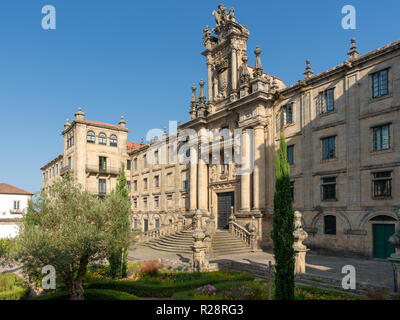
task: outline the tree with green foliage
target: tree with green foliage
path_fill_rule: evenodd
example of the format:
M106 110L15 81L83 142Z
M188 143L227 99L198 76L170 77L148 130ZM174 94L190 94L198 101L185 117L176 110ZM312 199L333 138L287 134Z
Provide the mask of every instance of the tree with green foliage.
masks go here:
M115 191L114 190L111 192L116 192L120 196L120 200L124 203L114 207L114 214L119 216L120 223L116 225L114 230L112 230L112 234L127 233L130 229L130 210L129 191L127 188L127 180L125 174L125 167L122 162L121 169ZM116 278L121 278L126 275L127 267L127 260L129 245L129 241L123 241L118 243L116 242L110 245L110 251L108 257L109 265L110 267L109 272L111 277Z
M293 248L294 240L293 231L294 233L294 216L293 203L291 194L290 177L290 167L287 161L287 146L285 141L285 137L281 133L280 142L280 148L279 152L275 154L275 173L276 181L274 199L273 229L272 236L274 247L274 253L276 265L275 280L275 298L279 300L294 300L294 290L295 282L294 273L295 253Z
M42 278L42 268L47 265L55 267L57 279L64 283L69 293L71 300L84 300L84 290L82 284L82 280L89 264L98 264L106 259L111 248L115 246L126 245L130 235L129 228L124 227L127 213L130 209L125 200L119 193L114 192L106 196L103 201L82 188L71 175L57 180L47 189L42 189L40 195L30 202L24 221L24 227L21 231L17 243L14 259L23 265L23 271L33 280Z

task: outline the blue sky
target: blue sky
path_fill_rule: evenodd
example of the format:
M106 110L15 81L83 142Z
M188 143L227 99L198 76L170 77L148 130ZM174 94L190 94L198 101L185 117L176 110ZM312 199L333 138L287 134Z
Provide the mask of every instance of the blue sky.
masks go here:
M87 119L115 123L124 115L130 130L129 141L139 141L149 129L167 127L169 120L187 121L192 83L206 77L205 59L202 54L202 31L205 25L215 26L211 13L221 1L191 1L65 0L1 0L0 5L0 153L0 181L34 192L39 191L41 184L40 167L63 151L60 133L67 117L71 119L78 107L82 106ZM250 33L248 48L249 63L253 66L255 45L259 45L263 51L261 56L264 70L283 79L287 85L302 79L306 59L310 59L313 71L318 73L345 61L351 37L356 37L359 51L365 53L393 41L398 40L400 1L311 0L303 1L248 1L223 1L227 8L234 7L238 22L249 27ZM349 3L357 9L357 30L344 30L341 26L341 8ZM41 8L49 3L56 8L57 29L46 31L41 28Z

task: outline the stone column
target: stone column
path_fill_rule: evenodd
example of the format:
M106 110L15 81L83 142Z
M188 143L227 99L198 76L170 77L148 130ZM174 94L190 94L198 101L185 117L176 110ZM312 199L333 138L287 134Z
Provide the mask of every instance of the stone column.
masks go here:
M395 247L396 252L391 255L389 259L389 261L391 261L394 273L394 284L395 292L400 293L400 211L399 209L397 213L398 219L398 225L395 234L394 234L389 238L389 242Z
M236 90L237 88L237 60L236 49L233 48L231 53L232 71L231 69L232 90Z
M250 211L250 171L249 173L250 165L250 156L249 152L251 148L249 147L250 137L246 133L246 129L243 129L242 134L241 148L242 152L241 157L241 174L240 178L241 182L241 211Z
M203 128L199 132L199 139L201 147L199 156L198 175L198 208L203 212L208 212L208 166L205 160L209 156L208 151L208 139L205 130L207 129Z
M295 267L294 274L301 274L306 272L306 264L305 260L306 254L309 249L302 243L309 235L303 230L302 225L301 219L302 215L300 211L295 211L294 226L295 224L294 239L294 243L293 247L295 252Z
M195 211L197 208L197 164L192 164L191 162L190 167L190 211Z
M264 129L264 125L259 125L254 128L254 161L253 186L253 205L255 210L259 210L265 207L265 190L266 186L265 179L265 148Z

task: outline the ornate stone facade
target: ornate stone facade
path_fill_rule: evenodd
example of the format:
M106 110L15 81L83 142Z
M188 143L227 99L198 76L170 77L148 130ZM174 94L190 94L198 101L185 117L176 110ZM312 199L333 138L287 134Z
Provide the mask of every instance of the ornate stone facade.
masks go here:
M211 149L226 143L234 145L237 138L241 140L241 163L209 163L202 161L202 151L191 147L190 158L201 158L199 163L182 164L178 163L149 164L146 160L149 149L165 148L169 158L171 142L176 140L176 134L164 135L161 140L142 145L127 152L121 149L117 159L131 159L133 169L128 173L132 187L131 192L133 216L133 227L149 230L180 222L189 227L194 213L200 210L205 220L213 218L214 228L225 228L229 223L230 207L233 207L235 222L250 234L250 228L257 239L257 246L265 248L272 247L271 237L274 188L274 154L279 146L279 136L282 131L288 143L295 210L302 212L302 226L309 236L303 243L310 249L331 253L377 256L377 245L387 246L385 240L379 244L376 226L396 226L398 222L395 212L400 208L400 129L400 41L395 42L360 56L353 38L346 62L315 76L307 60L303 79L288 88L280 78L265 73L261 60L261 48L255 47L255 67L248 66L247 41L250 35L248 28L238 23L233 9L228 10L221 5L213 13L217 26L212 30L207 26L203 31L204 56L207 68L207 90L203 80L199 81L200 94L196 95L197 87L193 85L189 112L191 120L178 126L178 132L193 129L199 139L206 137L206 132L219 132L225 128L231 135L208 141ZM126 140L126 131L122 127L116 129L123 145ZM79 114L75 126L81 125L80 135L86 135L86 123L79 121ZM86 179L88 172L79 168L79 175ZM64 129L63 133L66 137L74 126ZM245 133L249 128L253 132L252 139ZM234 130L240 130L240 137L234 137ZM249 146L253 147L254 152L248 153ZM211 158L211 154L206 150L206 157ZM182 146L184 140L175 145Z
M316 75L312 71L311 62L307 61L304 78L288 88L281 79L264 72L261 61L261 48L255 48L255 67L248 66L246 42L249 37L249 29L238 23L232 11L221 6L213 14L216 19L216 26L211 32L208 26L203 31L204 54L208 71L207 102L203 94L204 82L200 82L200 96L196 97L196 85L192 86L192 97L190 105L190 121L179 126L179 130L194 129L201 138L203 130L218 131L225 127L233 134L234 129L254 129L254 140L249 142L243 133L242 147L246 149L246 142L254 145L254 168L250 174L236 175L235 164L160 165L157 172L152 169L132 171L132 180L138 177L138 184L147 175L149 183L155 174L160 174L160 190L144 192L140 186L133 195L138 203L137 216L139 222L144 215L152 228L155 224L153 216L163 224L182 215L190 223L191 217L199 208L207 218L212 214L217 229L221 212L220 198L227 194L233 195L234 220L248 230L254 216L256 223L256 232L259 246L267 248L272 246L271 238L274 188L273 157L279 145L279 134L283 132L293 152L293 161L291 173L295 209L302 212L302 225L309 235L304 244L311 249L328 253L374 256L374 225L394 225L398 223L395 213L400 205L399 192L400 186L399 151L396 147L400 138L398 131L400 103L399 88L400 65L398 56L400 43L395 42L359 57L355 41L352 39L348 60L336 67ZM388 69L388 94L373 99L372 87L373 73ZM382 151L374 151L374 128L389 123L390 131L390 148ZM376 172L390 172L390 182L391 194L381 197L374 195L374 176ZM329 89L333 89L333 107L328 111L323 109L318 99ZM324 160L324 138L334 136L334 157ZM333 181L334 199L324 199L325 178L335 178L327 181ZM147 147L143 146L131 153L132 161L141 161ZM158 210L151 206L154 196L158 197L162 208ZM166 182L168 174L173 175L173 187ZM145 214L142 201L145 196L149 206ZM242 167L251 161L244 156ZM167 197L173 198L169 208Z

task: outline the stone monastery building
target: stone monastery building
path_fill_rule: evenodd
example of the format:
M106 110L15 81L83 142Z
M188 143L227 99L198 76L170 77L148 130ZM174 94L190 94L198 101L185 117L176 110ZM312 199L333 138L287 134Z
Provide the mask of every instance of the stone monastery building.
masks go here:
M398 221L397 213L400 209L400 40L360 56L353 38L345 63L315 75L307 61L303 79L288 87L277 77L266 73L262 65L260 47L248 52L246 44L250 34L248 28L237 21L233 10L220 5L218 10L213 12L217 26L212 30L207 26L203 32L204 55L208 72L207 91L202 80L199 84L199 90L193 85L189 112L191 120L178 126L177 134L165 134L148 144L128 142L126 124L123 118L115 125L86 120L82 109L77 112L72 123L67 122L62 133L64 140L64 152L43 167L43 187L50 185L55 178L72 171L81 184L91 192L103 196L115 187L122 161L125 165L132 205L132 228L142 229L148 235L155 230L180 230L190 228L194 214L198 211L207 222L212 222L215 229L225 229L230 224L236 230L234 234L246 243L250 231L256 231L258 248L271 248L271 239L274 187L274 153L279 149L280 132L286 136L288 157L290 165L294 208L302 213L303 226L309 236L304 244L315 251L342 255L355 254L386 259L394 250L386 240L393 234ZM236 141L241 141L241 165L234 162L191 161L205 154L211 160L211 149L217 148L224 159L226 146L235 145ZM181 140L179 132L194 130L198 139L207 143L207 150L200 151L187 140ZM167 159L183 145L187 146L185 156L191 159L190 163L160 161L160 155L165 153ZM247 57L253 50L256 58L254 66L249 66ZM248 173L238 174L237 168L251 167L253 163L255 167ZM211 139L206 133L211 131L218 133ZM217 134L223 129L229 132L228 136ZM148 161L149 154L153 154L153 161ZM251 128L252 136L245 134ZM239 140L233 137L239 131Z

